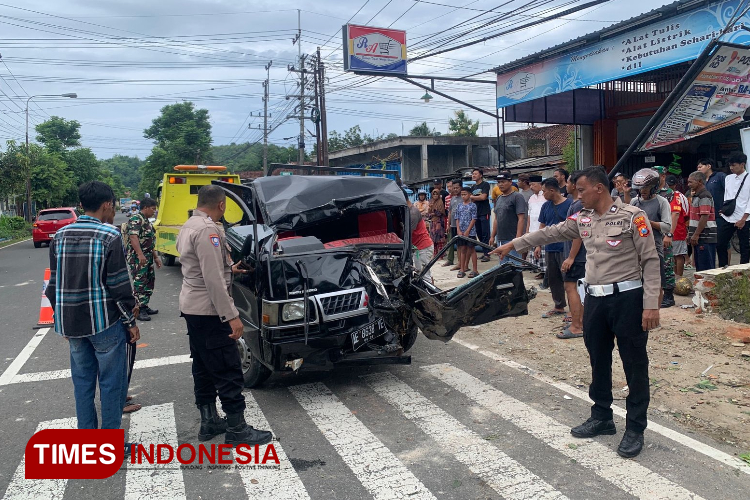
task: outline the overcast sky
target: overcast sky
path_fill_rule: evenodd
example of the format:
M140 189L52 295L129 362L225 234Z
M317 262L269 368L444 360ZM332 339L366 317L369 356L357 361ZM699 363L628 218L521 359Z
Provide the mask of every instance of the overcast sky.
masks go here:
M319 47L328 66L327 106L330 130L342 131L356 124L371 135L405 132L423 120L445 134L448 118L461 106L436 96L428 105L419 100L425 91L394 79L361 77L343 73L340 27L347 22L406 30L410 57L422 50L451 46L476 36L471 34L451 42L439 38L461 33L456 29L426 38L475 17L471 24L532 4L523 14L493 26L496 32L584 3L567 0L369 0L304 2L300 0L250 1L201 0L98 0L14 1L0 4L0 140L24 140L26 99L30 96L76 92L78 99L35 97L30 106L32 141L34 125L53 115L81 121L82 143L103 159L119 153L145 158L153 145L142 134L164 105L189 99L210 112L214 145L258 141L262 136L262 82L266 76L265 65L272 59L269 108L274 126L293 110L285 95L296 93L295 76L286 66L296 63L298 46L292 44L301 8L302 52L312 54ZM456 76L472 75L672 2L665 0L614 0L501 38L409 64L409 74ZM495 94L493 85L437 83L436 88L487 110L493 109ZM269 141L281 145L295 144L300 122L286 121L271 134ZM488 116L469 110L469 117L481 120L480 135L494 136L496 123ZM492 81L494 73L485 73L474 77ZM526 127L521 124L507 124L509 130ZM309 149L315 140L309 137L305 140ZM494 15L481 12L496 8Z

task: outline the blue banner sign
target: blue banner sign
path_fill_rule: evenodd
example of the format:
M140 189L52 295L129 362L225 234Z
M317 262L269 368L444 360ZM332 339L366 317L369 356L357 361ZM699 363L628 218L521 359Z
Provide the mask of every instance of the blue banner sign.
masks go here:
M546 96L622 78L695 59L712 39L722 36L721 41L739 44L750 44L750 32L743 30L743 24L750 26L750 13L743 16L729 32L722 32L736 11L742 0L725 0L683 14L656 20L650 24L626 31L620 35L520 68L497 75L497 107L500 108Z

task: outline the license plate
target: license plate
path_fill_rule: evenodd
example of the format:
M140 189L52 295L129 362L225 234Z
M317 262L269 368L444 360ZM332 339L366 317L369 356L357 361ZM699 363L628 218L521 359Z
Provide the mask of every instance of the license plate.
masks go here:
M55 234L56 233L50 233L47 235L51 238L54 238Z
M353 348L354 352L367 343L384 335L387 330L383 319L379 318L377 320L351 333Z

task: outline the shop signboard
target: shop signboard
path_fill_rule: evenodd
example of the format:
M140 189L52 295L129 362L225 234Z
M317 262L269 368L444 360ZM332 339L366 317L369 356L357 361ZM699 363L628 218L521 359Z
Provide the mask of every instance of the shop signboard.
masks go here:
M750 105L750 47L735 45L720 44L714 53L656 126L639 150L643 151L666 146L692 138L742 121L744 113Z
M402 30L396 30L347 24L342 27L344 52L344 67L345 71L372 73L391 75L407 75L406 42L406 32Z
M501 108L546 96L623 78L696 59L711 40L722 35L721 41L739 44L750 44L750 32L744 30L742 26L750 26L750 14L744 14L728 32L723 31L743 0L725 0L664 19L659 11L653 14L653 22L637 28L628 28L627 24L613 29L618 34L597 43L581 45L578 49L572 48L537 63L510 70L497 76L497 107Z

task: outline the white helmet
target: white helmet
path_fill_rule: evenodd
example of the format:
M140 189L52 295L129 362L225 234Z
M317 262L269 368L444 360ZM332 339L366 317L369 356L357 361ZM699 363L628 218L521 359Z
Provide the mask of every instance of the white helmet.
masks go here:
M648 168L643 168L635 173L632 179L632 187L639 191L644 188L650 187L651 189L650 193L653 195L657 193L659 189L660 179L659 173L652 169Z

